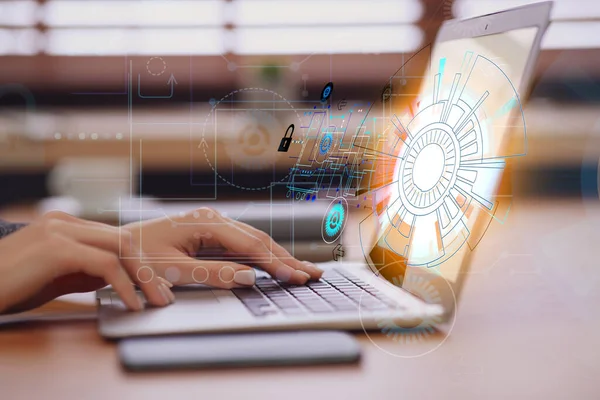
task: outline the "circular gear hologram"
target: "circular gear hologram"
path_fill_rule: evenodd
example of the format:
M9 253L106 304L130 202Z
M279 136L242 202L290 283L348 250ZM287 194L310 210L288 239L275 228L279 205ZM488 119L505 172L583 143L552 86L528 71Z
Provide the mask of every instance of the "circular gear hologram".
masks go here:
M456 181L458 168L457 157L460 153L460 144L453 133L444 124L433 124L418 132L414 143L408 151L408 155L400 167L399 193L405 207L414 215L426 215L437 209L444 201L446 196Z
M327 210L324 216L322 224L322 238L327 244L331 244L338 240L340 237L346 224L348 209L348 205L346 199L341 197L332 201Z
M402 69L391 79L389 100L381 114L370 112L369 118L390 122L384 125L383 139L371 147L364 147L378 156L371 182L377 182L367 189L373 194L374 204L372 215L359 225L359 231L376 240L360 240L367 260L374 244L386 248L407 261L408 266L437 267L463 251L472 250L478 245L493 220L504 223L512 205L512 184L510 179L504 179L503 173L510 159L525 155L527 151L526 124L518 91L505 73L496 63L503 60L468 51L460 55L442 55L431 61L432 70L427 73L428 78L415 104L407 105L404 97L395 95L402 86ZM375 236L369 233L374 225L379 228ZM378 266L370 265L375 272Z

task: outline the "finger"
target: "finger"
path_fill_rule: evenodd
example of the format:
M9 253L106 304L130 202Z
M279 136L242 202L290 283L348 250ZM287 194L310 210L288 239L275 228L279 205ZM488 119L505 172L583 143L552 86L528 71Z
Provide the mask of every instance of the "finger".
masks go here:
M270 237L271 236L258 229L238 221L227 218L226 219L233 223L239 228L261 239L266 246L270 249L272 253L289 266L295 269L303 271L310 275L311 279L316 280L320 279L324 271L320 269L315 265L307 261L301 261L292 256L287 250Z
M284 282L295 284L305 284L311 277L308 273L293 268L283 262L274 254L269 249L262 240L240 228L234 223L228 221L219 215L216 211L209 209L202 209L195 212L194 223L190 225L190 228L196 230L201 227L205 232L209 234L215 239L224 247L228 250L237 253L250 257L254 263L262 268L272 276Z
M323 275L324 271L318 267L313 263L309 261L303 260L301 261L296 259L296 268L300 270L302 270L309 274L313 280L317 280L321 279L322 275Z
M129 257L123 260L123 265L127 273L136 285L141 289L149 303L156 306L165 306L174 302L175 297L170 288L170 287L161 280L158 274L150 264L143 262L141 258Z
M164 306L173 302L174 296L168 287L163 284L155 275L154 271L148 266L143 266L130 249L130 233L126 231L121 232L117 229L108 230L92 225L76 224L58 219L47 222L48 227L52 232L80 243L108 251L114 254L120 260L120 264L124 267L130 278L141 288L149 304L160 306Z
M111 285L127 307L132 310L139 310L143 309L143 303L137 295L132 283L129 277L123 268L117 256L113 253L74 241L65 238L61 244L62 251L56 253L54 261L61 275L66 275L76 273L84 273L91 276L103 278L106 283Z
M254 285L256 280L256 275L254 269L248 266L229 261L200 260L189 258L187 260L172 264L170 262L168 267L154 266L157 272L166 276L165 280L171 284L183 285L188 284L204 284L213 287L227 289L242 287L250 287ZM167 279L172 279L172 282Z

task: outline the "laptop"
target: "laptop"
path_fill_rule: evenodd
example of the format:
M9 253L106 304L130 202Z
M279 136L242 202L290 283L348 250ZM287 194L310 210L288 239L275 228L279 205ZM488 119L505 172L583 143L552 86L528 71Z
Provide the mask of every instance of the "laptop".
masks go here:
M490 217L500 218L495 199L500 199L502 173L484 173L500 161L485 159L484 153L508 154L506 137L513 120L507 116L517 109L521 115L521 98L529 89L542 38L548 26L552 3L544 2L466 20L444 22L430 52L431 68L435 73L427 73L419 97L435 106L441 119L430 131L412 139L412 146L398 146L404 154L391 154L392 163L385 166L397 182L374 190L374 208L360 226L361 244L366 263L335 262L317 264L325 271L321 280L302 286L287 285L264 274L258 274L256 285L250 288L228 290L214 289L200 285L175 287L176 303L164 308L150 308L138 313L127 312L115 292L107 288L98 291L99 331L102 336L112 338L166 334L310 329L385 330L391 325L419 327L426 321L437 328L449 325L455 316L457 301L468 272L472 251L489 225ZM478 148L477 141L485 127L469 127L478 108L485 102L499 103L498 94L506 90L506 85L512 85L514 93L503 106L493 105L497 112L484 115L495 127L494 138ZM408 144L407 135L415 135L416 122L408 124L404 133L400 121L385 143L396 143L386 151L394 151L400 140ZM481 97L470 95L460 84L462 78L456 74L462 70L478 85L490 85ZM467 172L452 170L451 151L461 151L461 165L483 179L471 182ZM465 130L455 150L444 150L453 140L443 138L445 130ZM429 148L424 168L419 168L419 154L411 155L413 149L424 150ZM388 189L400 185L412 185L419 189L417 197L410 195L416 188ZM476 71L472 66L476 59L490 70ZM467 196L473 201L474 209L463 208ZM402 201L390 201L390 194L396 194ZM500 71L506 80L492 78ZM407 174L413 174L413 179L400 179ZM520 134L526 134L523 120ZM468 139L469 135L475 135L472 144ZM436 149L435 140L442 142Z

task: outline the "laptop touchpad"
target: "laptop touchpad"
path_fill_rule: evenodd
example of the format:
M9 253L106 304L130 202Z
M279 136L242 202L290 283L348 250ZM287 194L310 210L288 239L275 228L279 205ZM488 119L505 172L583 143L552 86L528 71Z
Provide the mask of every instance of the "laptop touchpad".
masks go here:
M211 289L203 287L182 287L174 288L173 292L176 298L176 302L189 301L196 301L200 300L204 302L209 302L207 301L218 303L218 299L215 295Z
M201 300L203 304L210 303L219 303L218 297L213 293L212 289L204 285L190 285L186 286L173 287L172 290L176 298L176 303L184 303L190 301L197 302ZM125 307L117 293L113 291L110 295L112 306L118 306ZM139 289L136 293L145 301L145 297Z

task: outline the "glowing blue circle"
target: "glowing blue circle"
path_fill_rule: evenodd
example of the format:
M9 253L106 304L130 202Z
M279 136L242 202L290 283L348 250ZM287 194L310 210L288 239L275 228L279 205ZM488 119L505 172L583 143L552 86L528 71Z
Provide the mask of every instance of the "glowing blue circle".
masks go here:
M331 94L333 89L333 84L334 83L330 82L323 88L321 95L321 102L323 102L327 101Z
M338 203L333 206L328 214L327 214L325 222L325 232L328 237L332 238L337 236L340 232L343 226L344 222L345 214L344 207Z
M319 152L320 150L321 155L325 155L330 149L333 142L333 137L331 133L328 133L322 137L319 147Z

